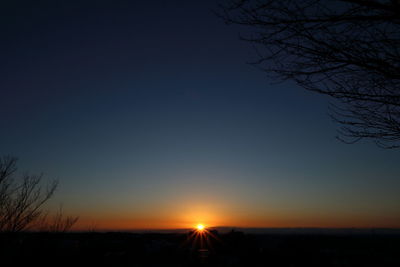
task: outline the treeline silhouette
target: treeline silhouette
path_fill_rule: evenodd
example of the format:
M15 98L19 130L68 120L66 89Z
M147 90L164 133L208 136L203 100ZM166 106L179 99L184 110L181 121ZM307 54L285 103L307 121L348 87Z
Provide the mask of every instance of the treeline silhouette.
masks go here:
M349 235L291 234L245 234L240 232L233 231L225 234L214 232L215 238L209 239L206 247L200 250L190 238L190 233L184 234L161 234L151 233L145 234L123 233L5 233L0 235L1 266L20 266L36 264L43 266L210 266L400 266L399 249L400 235L367 234Z

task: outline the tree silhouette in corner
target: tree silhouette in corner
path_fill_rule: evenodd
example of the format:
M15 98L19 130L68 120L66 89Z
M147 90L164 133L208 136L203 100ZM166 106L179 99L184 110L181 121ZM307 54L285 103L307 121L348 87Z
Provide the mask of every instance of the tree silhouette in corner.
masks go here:
M64 232L70 229L77 221L79 217L67 217L63 216L61 207L57 214L53 218L47 219L47 213L43 210L43 206L53 195L59 183L55 180L44 186L42 182L42 175L32 175L26 174L16 180L15 173L17 169L16 165L17 159L13 157L6 156L0 158L0 232L19 232L34 227L46 231L53 231Z
M229 24L236 24L249 28L251 33L240 38L254 44L258 55L258 60L252 63L279 80L292 80L305 89L331 96L336 99L330 110L330 114L334 121L340 124L338 138L347 143L353 143L363 139L370 139L383 148L400 148L400 0L338 0L334 1L316 0L233 0L221 5L217 15L221 17Z

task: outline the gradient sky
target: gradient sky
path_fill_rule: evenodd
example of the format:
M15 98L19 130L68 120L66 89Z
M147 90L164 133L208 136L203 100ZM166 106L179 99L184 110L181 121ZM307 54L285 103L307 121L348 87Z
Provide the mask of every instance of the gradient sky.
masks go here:
M400 177L399 150L384 150L367 141L348 146L335 139L337 125L332 122L327 114L330 99L304 90L291 83L277 83L247 63L256 57L250 45L238 40L239 28L225 24L212 14L216 1L183 1L96 1L92 3L81 1L3 1L0 5L1 34L0 87L0 154L18 156L20 171L43 172L47 178L58 178L60 183L57 193L50 204L50 209L63 202L66 213L81 216L77 228L126 229L175 228L195 226L198 222L210 226L267 227L400 227Z

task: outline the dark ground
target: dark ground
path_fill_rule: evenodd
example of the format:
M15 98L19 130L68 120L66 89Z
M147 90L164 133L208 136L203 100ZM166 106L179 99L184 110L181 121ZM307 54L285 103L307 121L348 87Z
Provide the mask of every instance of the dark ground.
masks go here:
M32 266L37 264L41 266L278 266L400 266L400 235L396 234L329 234L245 234L241 232L232 232L225 234L219 234L215 232L213 237L209 236L201 241L190 238L190 234L143 234L121 233L36 233L0 234L0 266Z

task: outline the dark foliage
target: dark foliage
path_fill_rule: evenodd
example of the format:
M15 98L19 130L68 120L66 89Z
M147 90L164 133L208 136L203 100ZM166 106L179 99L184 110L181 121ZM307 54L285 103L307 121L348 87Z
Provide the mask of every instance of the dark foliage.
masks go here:
M45 185L43 183L43 175L36 175L26 174L16 177L17 165L17 158L8 156L0 157L0 232L18 232L30 229L38 229L56 232L64 232L70 229L77 221L79 217L74 217L64 216L61 208L52 218L48 218L47 214L43 208L44 204L52 197L59 183L55 180Z
M338 138L345 142L352 143L364 138L372 140L380 146L387 148L398 148L400 144L400 1L395 0L233 0L223 5L217 13L228 23L237 24L247 27L252 33L241 38L255 45L260 59L253 63L278 79L293 80L303 88L333 97L337 101L332 105L331 114L332 118L341 125Z
M400 266L399 249L400 235L361 234L351 235L276 234L260 235L251 235L238 232L217 235L206 245L207 253L195 246L188 239L188 234L141 234L119 233L28 233L0 234L0 253L2 260L2 266L20 266L38 264L42 266L188 266L323 266Z

